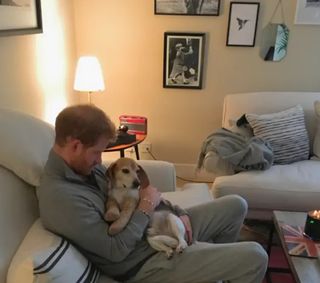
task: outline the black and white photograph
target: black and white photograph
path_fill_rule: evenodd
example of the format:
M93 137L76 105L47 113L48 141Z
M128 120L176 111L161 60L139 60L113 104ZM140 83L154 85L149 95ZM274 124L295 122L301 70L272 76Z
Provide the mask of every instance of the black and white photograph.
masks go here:
M17 35L37 33L41 33L42 31L41 3L40 0L0 0L0 36Z
M227 37L227 46L235 46L252 47L255 45L256 31L257 27L260 3L256 2L230 2L229 19Z
M166 32L164 35L164 63L163 88L179 88L202 89L202 79L205 39L205 33L176 33Z
M220 0L154 0L154 13L160 15L183 15L204 16L218 16L220 8Z
M319 25L320 23L320 0L297 0L296 7L295 24L308 25Z

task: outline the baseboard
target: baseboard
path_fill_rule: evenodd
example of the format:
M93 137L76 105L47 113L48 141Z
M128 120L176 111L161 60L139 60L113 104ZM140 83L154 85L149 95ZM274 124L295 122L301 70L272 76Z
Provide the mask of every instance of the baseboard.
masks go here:
M200 182L213 182L215 178L215 176L213 173L209 173L203 170L199 172L197 172L196 168L196 164L188 164L178 163L174 163L174 164L176 171L176 175L179 177L190 180Z

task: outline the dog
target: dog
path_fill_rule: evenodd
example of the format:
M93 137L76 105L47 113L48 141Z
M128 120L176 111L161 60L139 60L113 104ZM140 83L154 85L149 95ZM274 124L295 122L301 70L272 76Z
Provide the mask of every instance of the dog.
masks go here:
M129 221L139 202L139 189L141 184L138 175L140 168L133 159L125 158L120 158L109 166L105 176L110 180L108 191L108 198L106 205L105 219L107 222L111 222L108 232L110 235L114 235L122 231Z
M136 161L130 158L120 158L109 166L105 176L109 179L110 185L108 192L108 199L106 203L105 221L111 223L108 232L111 235L115 235L123 230L129 221L137 206L139 201L139 189L147 187L150 183L147 175L143 168L136 163ZM147 240L151 247L158 251L165 252L167 258L171 258L175 251L180 254L187 246L187 242L184 240L186 231L183 223L180 218L170 211L161 209L154 212L151 216L150 223L147 232ZM162 199L159 207L174 207L166 200Z

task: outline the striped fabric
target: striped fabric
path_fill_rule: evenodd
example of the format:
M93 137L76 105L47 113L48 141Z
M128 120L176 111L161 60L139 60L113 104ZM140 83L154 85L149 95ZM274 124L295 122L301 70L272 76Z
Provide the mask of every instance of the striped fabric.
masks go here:
M294 107L281 112L261 115L253 114L246 114L246 117L253 130L255 136L257 136L269 142L272 147L274 155L274 164L287 164L301 160L305 160L309 158L309 139L305 124L303 108L300 104Z
M319 160L320 158L320 100L319 102L318 100L314 102L314 106L316 119L316 128L315 135L313 143L313 153Z
M45 283L43 282L60 283L94 283L98 281L99 275L99 271L65 239L61 238L60 243L55 247L50 248L43 252L38 253L34 258L34 266L33 273L35 278L34 282L38 282Z

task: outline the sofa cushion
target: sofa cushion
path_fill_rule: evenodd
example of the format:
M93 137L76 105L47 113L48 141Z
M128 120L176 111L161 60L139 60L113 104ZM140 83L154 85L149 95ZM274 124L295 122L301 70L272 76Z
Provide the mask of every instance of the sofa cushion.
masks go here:
M231 194L238 194L243 197L248 201L249 209L268 210L309 211L307 210L319 209L320 190L319 183L320 161L306 160L286 165L275 165L265 171L253 171L243 172L230 176L217 177L213 185L213 193L215 197L219 197Z
M313 143L313 154L318 158L320 158L320 100L319 102L318 100L314 102L315 113L317 121L316 129L315 134L314 140Z
M246 117L253 130L255 136L257 136L269 142L273 150L275 164L287 164L298 161L309 159L309 140L307 131L305 126L304 113L303 109L300 104L296 106L280 112L260 115L254 114L246 114Z
M26 114L11 110L5 109L0 109L0 137L1 141L0 154L0 165L14 172L18 176L31 185L36 186L39 184L40 176L48 156L49 151L53 144L54 140L54 130L52 126L41 120Z
M209 190L207 184L201 183L188 183L183 186L184 187L178 188L177 187L177 191L173 192L169 192L163 193L161 195L162 197L168 200L172 203L177 205L185 209L193 206L202 204L207 202L213 200L213 197Z
M8 272L7 283L11 283L22 282L26 283L39 282L63 283L82 282L97 282L99 277L99 271L75 248L67 241L43 228L39 218L32 226L20 246L12 260Z

